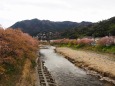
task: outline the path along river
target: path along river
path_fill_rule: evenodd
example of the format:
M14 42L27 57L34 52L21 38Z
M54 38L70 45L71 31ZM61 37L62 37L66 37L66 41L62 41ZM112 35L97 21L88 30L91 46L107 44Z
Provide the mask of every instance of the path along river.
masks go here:
M97 76L88 75L84 70L77 67L66 59L65 60L64 56L57 53L55 53L54 49L56 48L52 46L46 46L44 46L48 48L46 48L40 49L40 56L41 54L40 58L45 62L44 64L47 68L55 80L58 85L59 86L114 86L114 85L105 81L100 81L99 78L95 77Z

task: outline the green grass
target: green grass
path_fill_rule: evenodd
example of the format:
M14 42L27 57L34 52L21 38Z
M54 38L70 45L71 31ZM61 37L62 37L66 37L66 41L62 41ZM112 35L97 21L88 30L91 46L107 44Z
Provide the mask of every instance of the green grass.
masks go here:
M115 54L115 45L107 46L102 46L98 45L94 46L90 45L78 44L79 45L72 44L68 43L70 44L56 44L57 46L62 47L69 47L73 49L78 49L89 50L99 52L106 53ZM55 45L55 44L54 43L54 45Z

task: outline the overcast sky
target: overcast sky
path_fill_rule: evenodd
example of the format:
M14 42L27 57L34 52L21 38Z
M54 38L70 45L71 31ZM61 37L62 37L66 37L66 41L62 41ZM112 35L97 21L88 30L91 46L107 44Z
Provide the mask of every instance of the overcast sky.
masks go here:
M115 0L0 0L0 24L5 27L8 27L15 23L15 22L27 19L31 19L36 18L43 20L43 19L47 20L56 21L73 21L77 22L86 21L96 22L102 20L107 19L111 17L115 16Z

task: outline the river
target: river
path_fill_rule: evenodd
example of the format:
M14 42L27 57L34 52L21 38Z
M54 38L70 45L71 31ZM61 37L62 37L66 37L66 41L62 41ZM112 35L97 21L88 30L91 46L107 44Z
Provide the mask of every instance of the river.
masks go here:
M105 81L100 81L98 77L92 75L88 75L85 70L82 69L77 67L66 59L65 60L64 56L57 53L55 53L54 49L56 48L52 46L44 46L47 48L42 49L41 47L40 52L41 56L39 57L45 62L44 64L47 68L55 80L58 85L59 86L114 86L114 85Z

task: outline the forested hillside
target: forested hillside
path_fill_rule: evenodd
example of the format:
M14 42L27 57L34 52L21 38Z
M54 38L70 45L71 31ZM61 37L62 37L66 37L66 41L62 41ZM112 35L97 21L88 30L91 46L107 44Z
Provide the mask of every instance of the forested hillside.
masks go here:
M60 33L65 30L70 29L81 26L86 26L93 23L89 22L86 22L84 21L80 23L68 21L60 22L56 22L47 20L43 20L33 19L31 20L26 20L18 22L11 26L11 28L17 29L18 28L19 28L24 32L28 33L33 36L35 36L39 33L46 32L51 32L55 33L56 32L60 32Z
M32 37L27 34L22 32L23 31L10 29L3 30L5 29L0 29L0 86L16 86L16 84L19 80L21 76L25 73L29 74L30 73L24 72L22 72L25 64L29 67L33 65L34 66L35 61L34 63L36 56L37 58L37 54L36 53L38 48L38 44L37 40L33 39ZM30 69L28 68L27 68L26 71ZM26 77L26 74L25 75L24 77ZM27 64L25 63L26 61L27 63Z
M80 23L72 22L68 21L62 22L54 22L47 20L37 20L39 19L26 20L18 22L11 26L11 27L15 29L19 28L24 32L28 33L33 36L35 36L39 33L47 32L51 32L56 33L57 31L60 35L57 37L62 38L70 38L74 39L78 37L90 36L94 37L98 37L111 36L109 35L115 36L115 17L113 17L111 18L106 20L100 21L96 23L86 22L84 21Z
M115 36L115 17L113 17L107 20L100 21L91 25L79 27L74 28L70 30L71 29L66 30L62 33L62 37L70 38L74 38L88 36L98 37L111 36Z

